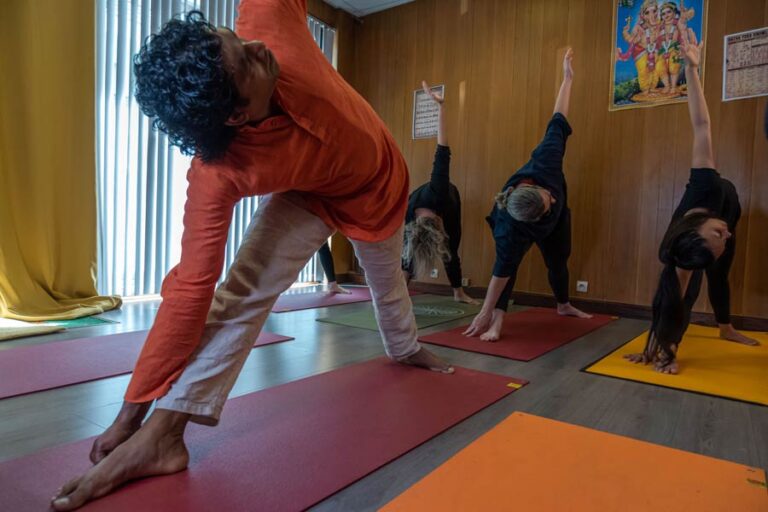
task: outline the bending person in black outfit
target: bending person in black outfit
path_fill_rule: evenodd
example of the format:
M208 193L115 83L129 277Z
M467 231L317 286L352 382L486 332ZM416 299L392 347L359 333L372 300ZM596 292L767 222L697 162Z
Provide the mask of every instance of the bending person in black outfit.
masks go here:
M496 199L497 203L487 218L496 244L496 261L482 309L464 334L470 336L479 336L486 341L499 340L504 317L515 281L517 270L524 256L534 242L539 246L548 270L548 279L557 300L558 314L588 318L592 317L569 304L569 277L567 263L571 249L571 232L570 211L567 205L567 189L562 168L567 138L572 131L567 119L573 75L572 65L573 51L569 48L563 60L564 76L557 98L552 119L549 123L544 138L532 154L530 160L509 179Z
M335 269L332 254L328 242L325 242L318 251L320 262L328 282L328 287L327 291L331 294L350 294L350 291L341 287L336 281Z
M423 89L439 105L438 118L438 141L430 181L413 191L410 196L406 215L405 238L403 249L403 268L408 279L413 276L421 278L427 277L436 260L442 260L452 288L455 301L476 304L480 302L467 295L462 286L462 275L460 258L458 253L461 237L461 203L458 190L450 181L450 149L448 145L443 111L444 97L431 91L426 82L422 82Z
M654 363L655 369L663 373L676 374L679 368L676 359L677 350L690 321L691 310L698 297L704 273L707 277L709 297L719 326L721 338L748 345L759 345L759 342L736 331L730 321L730 293L728 275L735 255L736 239L734 235L741 213L738 195L732 183L721 177L715 169L711 139L710 118L698 73L701 45L697 45L695 33L683 33L682 47L686 63L685 71L688 88L688 106L694 134L692 164L688 186L676 210L659 249L659 257L664 266L653 302L652 323L644 353L624 356L634 363Z

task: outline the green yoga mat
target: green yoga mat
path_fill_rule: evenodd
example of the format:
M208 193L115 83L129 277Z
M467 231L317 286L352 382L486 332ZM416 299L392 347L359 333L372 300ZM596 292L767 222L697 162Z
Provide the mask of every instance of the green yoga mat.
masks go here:
M417 326L420 329L475 315L480 311L481 306L455 302L451 297L445 297L430 295L418 295L411 298ZM334 309L328 316L316 319L317 321L377 331L378 329L372 305L364 310L349 312L339 311L344 307L340 306Z
M65 320L54 320L41 322L40 324L60 327L68 329L88 327L96 326L106 324L119 323L114 321L108 320L94 316L89 316L80 318Z

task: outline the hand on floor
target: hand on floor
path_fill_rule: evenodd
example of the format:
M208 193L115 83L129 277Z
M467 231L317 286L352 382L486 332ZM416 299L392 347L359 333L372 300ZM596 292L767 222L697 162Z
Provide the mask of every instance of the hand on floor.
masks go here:
M471 337L477 336L486 332L490 327L493 315L493 312L489 311L481 310L474 318L470 326L461 334Z

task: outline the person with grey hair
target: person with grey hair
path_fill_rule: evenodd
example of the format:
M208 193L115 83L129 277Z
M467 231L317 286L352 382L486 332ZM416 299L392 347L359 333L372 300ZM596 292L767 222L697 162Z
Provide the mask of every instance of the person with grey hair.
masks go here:
M495 341L500 338L504 315L507 309L519 265L534 242L539 246L548 270L548 279L557 300L558 314L586 318L592 316L570 305L568 285L569 277L567 263L571 249L571 230L570 211L567 205L567 188L563 171L563 161L567 139L572 131L567 119L573 75L572 63L573 51L569 47L563 60L564 78L557 97L553 116L548 125L543 140L533 152L530 160L509 179L496 199L496 204L487 218L496 244L496 260L491 281L481 310L464 334L470 336L480 336L483 341Z
M422 86L424 90L438 106L438 141L430 181L419 187L410 194L406 214L405 237L402 257L403 269L408 280L412 277L423 278L429 275L430 270L438 259L442 261L452 288L455 301L476 304L480 302L466 294L462 286L462 275L460 259L458 252L461 238L461 203L458 189L450 181L450 160L451 154L446 131L444 111L444 97L432 91L424 80Z

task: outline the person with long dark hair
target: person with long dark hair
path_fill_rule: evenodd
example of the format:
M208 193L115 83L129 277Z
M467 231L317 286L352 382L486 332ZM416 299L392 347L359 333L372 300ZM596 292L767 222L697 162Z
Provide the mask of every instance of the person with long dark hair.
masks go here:
M543 139L533 152L529 161L507 180L487 220L492 230L496 248L496 258L491 279L482 308L464 334L468 336L478 336L486 342L500 339L504 316L507 310L518 268L524 256L535 242L539 247L548 270L548 279L556 298L558 314L586 318L592 316L572 306L569 299L569 275L567 263L571 250L571 219L567 201L567 189L563 168L566 142L572 131L567 119L573 78L573 51L569 47L563 61L564 76L555 104L553 116L548 125Z
M682 49L685 59L685 71L688 88L688 106L693 132L692 166L688 184L659 248L659 259L664 266L652 304L652 322L644 352L624 356L634 363L653 363L656 371L675 375L679 370L676 358L678 348L690 321L691 311L698 297L705 273L707 278L709 299L719 326L721 339L757 346L759 342L736 331L731 322L729 272L734 258L736 246L735 232L741 213L738 195L734 185L715 170L711 136L710 118L698 72L702 43L698 44L694 33L689 29L682 36Z
M437 145L430 180L410 193L406 215L405 236L402 260L406 277L426 278L436 261L441 260L452 288L455 301L473 304L480 303L467 295L462 285L462 274L460 257L458 251L461 240L461 203L459 191L454 184L450 182L450 166L451 152L448 142L444 109L444 97L430 89L425 80L422 84L423 89L438 106L438 128Z
M55 510L72 510L132 479L183 471L190 458L183 438L188 422L216 425L227 398L277 297L294 282L300 270L336 229L350 238L369 285L386 354L396 362L451 374L453 368L417 343L416 323L400 262L408 194L408 168L396 142L374 109L336 72L319 49L307 27L306 0L242 0L239 5L237 33L210 25L198 11L170 22L144 43L134 62L137 101L159 129L193 158L189 172L181 260L163 282L163 300L135 367L121 410L112 425L94 442L90 459L96 464L82 476L66 484L51 501ZM233 208L242 197L257 195L264 196L224 282L217 290ZM145 423L143 419L153 402L157 405Z

